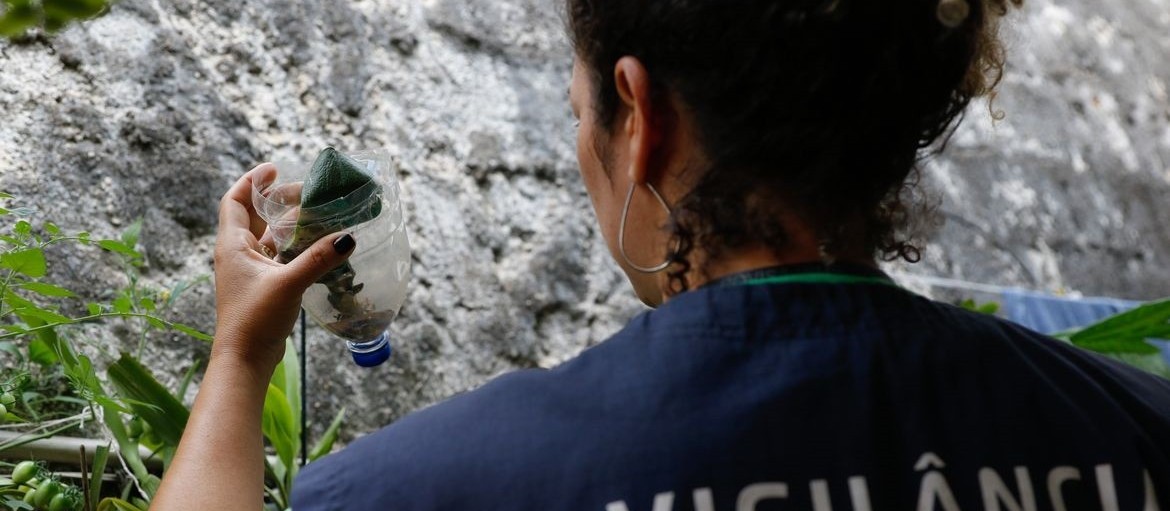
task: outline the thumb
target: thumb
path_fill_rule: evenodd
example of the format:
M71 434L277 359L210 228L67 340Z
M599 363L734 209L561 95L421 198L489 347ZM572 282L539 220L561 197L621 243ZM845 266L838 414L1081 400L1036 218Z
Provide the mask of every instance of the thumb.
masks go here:
M350 233L343 233L338 235L323 237L287 264L285 268L289 283L302 290L306 289L330 271L345 262L356 246L356 241Z

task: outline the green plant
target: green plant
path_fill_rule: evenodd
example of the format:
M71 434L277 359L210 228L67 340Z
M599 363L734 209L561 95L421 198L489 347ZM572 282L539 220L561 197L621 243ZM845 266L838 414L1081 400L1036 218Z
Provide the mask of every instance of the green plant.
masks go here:
M49 430L31 431L27 438L33 440L58 433L89 418L85 412L90 405L114 407L119 403L100 390L93 362L75 349L74 342L86 342L93 351L104 352L104 348L79 333L78 327L112 321L130 321L142 327L138 351L140 355L149 330L169 329L206 340L211 338L191 327L164 319L161 315L192 282L181 282L168 289L156 290L142 284L138 270L142 265L142 255L135 250L141 231L141 222L135 222L117 239L92 240L86 232L67 234L53 222L44 221L35 226L31 220L35 213L31 208L9 207L10 195L0 193L0 218L10 218L9 228L0 234L0 355L15 359L16 363L0 373L0 393L12 395L12 403L5 405L4 422L43 424L59 419L65 426ZM48 269L45 252L56 245L71 245L79 249L94 246L114 255L127 277L128 284L115 292L109 302L81 303L75 292L46 280ZM0 450L14 445L0 444Z
M123 433L122 414L141 415L187 411L183 405L161 400L156 394L143 395L143 389L156 390L162 386L130 355L122 354L105 372L115 391L108 393L91 358L77 350L74 342L87 342L92 350L103 354L105 350L77 331L77 327L121 320L140 327L139 355L151 330L171 330L209 341L210 337L191 327L162 318L161 313L172 305L182 292L199 281L184 281L162 291L143 284L141 278L142 256L136 249L143 224L135 222L117 239L93 240L85 233L66 234L50 221L34 226L30 208L10 208L4 203L0 215L12 219L10 228L0 235L0 353L17 361L15 368L0 373L0 402L10 395L12 403L3 420L25 425L23 435L0 445L0 451L62 433L84 422L96 420L119 442L119 453L140 489L145 485L150 496L157 487L157 477L147 471L138 454L138 437L132 440ZM45 250L60 244L73 244L79 249L93 245L116 257L129 283L114 292L110 301L79 304L77 294L61 286L45 281L48 270ZM178 443L172 429L161 428L156 435L164 435L164 441ZM47 486L39 497L49 507L55 495ZM57 404L68 405L67 411L45 412ZM67 383L63 390L50 384L58 379ZM10 195L0 193L0 202L12 199ZM68 312L84 308L84 313Z
M135 250L142 228L141 221L135 222L117 239L107 239L91 242L89 233L64 234L60 228L51 222L44 222L39 230L34 231L32 223L21 217L32 213L28 208L10 209L0 207L0 216L17 216L10 233L0 236L0 306L0 343L23 337L31 339L28 348L28 359L46 365L58 362L76 363L69 350L63 349L64 344L58 333L60 327L117 318L142 320L151 328L175 330L203 340L211 340L209 336L194 328L158 317L159 297L165 297L164 306L169 307L181 292L190 286L192 282L181 282L169 291L148 291L140 285L137 269L142 265L142 255ZM111 303L87 303L86 314L71 317L62 313L59 304L47 303L78 297L74 292L43 280L47 273L45 250L50 246L73 241L84 246L93 244L117 255L130 281ZM0 346L0 350L20 353L6 344ZM0 200L11 199L11 195L0 193Z
M0 508L13 510L40 511L80 511L83 507L83 492L78 486L63 482L60 476L50 471L45 465L26 460L13 466L10 479L0 479Z
M212 338L191 327L160 317L184 291L204 280L182 281L167 289L155 289L142 282L143 256L136 249L142 229L141 221L133 223L116 239L91 240L87 233L66 234L50 221L34 228L31 209L0 207L0 217L13 218L11 229L0 236L0 355L17 359L19 369L0 375L0 406L7 407L0 419L27 426L22 437L0 445L0 451L61 433L88 419L101 424L130 480L115 496L102 498L102 479L110 449L101 448L94 458L88 490L82 497L87 509L103 511L145 510L159 487L160 477L149 469L143 450L169 467L190 413L182 399L199 368L198 362L188 370L175 393L170 392L139 360L150 331L173 330L207 341ZM329 452L337 437L345 410L333 420L322 439L310 449L303 444L299 419L301 413L300 374L296 351L290 346L270 385L264 407L264 435L275 454L267 459L269 483L266 489L270 508L287 509L292 483L298 468L296 461L302 450L311 461ZM96 246L117 258L128 283L113 293L109 302L84 304L85 314L69 314L63 305L78 298L71 290L45 281L47 273L46 248L63 243L75 243L79 247ZM89 341L73 335L71 328L109 321L127 321L140 328L136 354L124 353L109 362L102 378L91 357L79 352L73 343ZM24 503L24 495L0 505L12 509L33 509L36 505L66 507L78 500L72 492L25 483L23 487L43 492L30 494L31 503ZM72 396L45 389L46 374L60 374ZM51 416L44 409L57 402L75 406L71 412ZM95 351L104 352L101 346L89 345ZM0 194L0 202L13 197ZM71 497L55 497L63 492Z
M29 30L38 29L53 33L58 31L75 21L91 19L105 13L112 2L109 0L3 0L4 9L0 14L0 36L10 38L26 34Z
M169 466L190 413L181 401L155 380L148 370L131 357L125 355L110 367L109 376L135 415L129 426L120 420L105 422L119 447L122 456L140 483L147 497L153 497L160 479L148 471L138 453L138 446L144 445L161 455L165 466ZM289 508L292 486L298 467L296 460L302 449L308 448L302 441L299 417L303 405L299 391L301 380L296 352L290 342L283 361L276 368L264 403L262 431L276 455L266 457L266 470L269 481L265 489L271 509L283 510ZM343 408L333 420L323 436L306 454L309 461L313 461L329 453L337 438L345 413ZM129 511L146 509L147 501L131 502L124 499L103 499L104 510ZM135 422L141 424L138 436L133 431ZM192 371L184 379L183 388L190 382Z
M1156 339L1170 339L1170 297L1140 306L1132 310L1111 316L1088 326L1056 333L1052 336L1088 350L1110 357L1151 373L1170 379L1170 368L1161 354L1161 350L1149 341ZM958 303L959 307L975 312L994 315L1001 308L997 302L978 304L973 299L966 299Z
M302 441L300 417L303 405L300 389L301 377L296 351L290 340L286 347L285 356L274 372L265 400L262 419L262 432L277 455L266 459L266 470L272 483L265 487L273 508L281 510L289 508L292 485L298 469L296 461L302 450L308 448ZM336 440L346 412L344 407L334 418L322 437L306 454L308 461L313 461L329 453Z
M987 302L979 305L974 299L965 299L958 304L959 307L974 312L991 315L994 315L1000 311L1000 305L996 302Z
M1086 327L1057 333L1052 336L1067 341L1082 348L1109 356L1144 370L1170 378L1170 369L1157 346L1149 342L1154 339L1170 339L1170 298L1143 304L1129 311L1112 316Z

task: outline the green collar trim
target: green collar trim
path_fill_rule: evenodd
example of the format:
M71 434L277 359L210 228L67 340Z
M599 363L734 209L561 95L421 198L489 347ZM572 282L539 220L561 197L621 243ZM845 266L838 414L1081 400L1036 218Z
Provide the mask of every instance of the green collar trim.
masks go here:
M900 287L887 277L871 276L862 276L838 273L820 272L801 273L767 276L748 280L737 284L745 286L754 286L784 284L869 284L884 285L895 287Z

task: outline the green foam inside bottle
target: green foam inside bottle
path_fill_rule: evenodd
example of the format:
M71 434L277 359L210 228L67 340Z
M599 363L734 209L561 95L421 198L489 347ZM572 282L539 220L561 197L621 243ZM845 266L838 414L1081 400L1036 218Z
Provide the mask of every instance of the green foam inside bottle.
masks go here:
M282 259L290 260L322 237L343 230L351 228L375 218L381 213L381 188L370 175L362 171L357 162L328 146L319 155L313 164L303 185L296 230L294 234L280 250Z
M353 160L328 146L318 155L303 184L299 213L294 234L279 251L280 259L286 262L294 258L324 236L355 227L378 217L382 210L382 187ZM333 269L317 281L329 288L329 301L336 310L338 321L366 314L357 297L364 285L353 282L357 274L348 262Z

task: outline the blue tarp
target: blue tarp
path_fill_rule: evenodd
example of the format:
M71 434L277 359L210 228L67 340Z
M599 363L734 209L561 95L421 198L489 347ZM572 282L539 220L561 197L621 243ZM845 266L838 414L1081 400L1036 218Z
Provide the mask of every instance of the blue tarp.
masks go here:
M1008 290L1003 293L1004 311L1008 319L1038 332L1050 334L1074 328L1086 326L1109 316L1135 308L1144 302L1105 298L1092 297L1084 298L1068 298L1021 290ZM1170 342L1157 341L1168 364L1170 364Z

